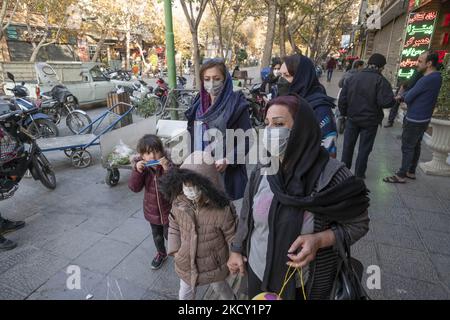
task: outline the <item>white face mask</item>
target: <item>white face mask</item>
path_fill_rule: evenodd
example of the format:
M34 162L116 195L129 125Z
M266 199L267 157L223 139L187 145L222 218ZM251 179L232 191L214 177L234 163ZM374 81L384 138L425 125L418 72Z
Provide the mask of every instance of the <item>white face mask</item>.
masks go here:
M287 146L291 130L290 128L283 127L279 128L265 128L263 136L263 144L265 148L272 156L276 157L280 157L285 153Z
M184 184L183 185L183 192L186 197L190 200L192 201L196 201L200 198L201 194L201 192L197 186L195 186L189 187Z
M212 96L216 97L220 95L220 94L223 89L224 85L224 81L220 80L220 81L215 80L205 81L204 83L204 87L207 92Z

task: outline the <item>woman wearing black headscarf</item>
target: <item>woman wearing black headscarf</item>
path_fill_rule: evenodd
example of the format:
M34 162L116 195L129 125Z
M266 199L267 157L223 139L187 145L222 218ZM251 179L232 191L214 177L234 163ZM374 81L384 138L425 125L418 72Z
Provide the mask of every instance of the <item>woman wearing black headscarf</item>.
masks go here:
M297 55L288 56L283 58L283 63L280 69L281 77L279 81L278 88L279 96L290 94L297 94L306 100L313 109L316 120L319 124L322 134L322 144L329 153L331 157L335 158L337 153L336 146L337 131L336 127L335 118L332 110L335 106L334 99L328 96L325 89L318 79L313 61L302 55Z
M267 169L260 164L252 173L245 194L237 232L231 247L231 253L228 266L232 273L248 271L248 294L250 299L263 291L280 293L289 265L303 268L303 278L306 283L306 299L329 299L336 273L337 263L337 255L332 246L341 239L335 235L343 233L347 242L352 245L367 233L369 222L367 209L369 205L368 192L363 181L353 176L349 170L339 161L330 158L327 152L321 145L321 133L311 108L305 100L295 96L284 96L272 100L268 105L263 143L275 161L281 165L275 175L261 175ZM301 299L298 281L289 281L283 292L282 299ZM249 263L245 269L245 261Z

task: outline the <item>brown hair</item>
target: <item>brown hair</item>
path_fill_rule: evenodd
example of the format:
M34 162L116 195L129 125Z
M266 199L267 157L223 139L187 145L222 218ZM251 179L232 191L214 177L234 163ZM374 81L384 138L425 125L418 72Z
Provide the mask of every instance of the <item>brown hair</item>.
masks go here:
M286 107L294 120L300 105L300 101L298 97L294 95L288 95L286 96L280 96L271 100L268 104L266 110L266 114L270 107L274 105L282 105Z
M301 59L300 55L296 54L292 55L283 57L283 63L285 63L287 68L290 75L294 77L299 67Z
M158 136L150 134L146 134L148 135L145 135L138 141L137 148L136 147L138 153L141 154L153 152L159 152L163 154L165 153L164 149L163 144L161 140Z
M206 70L216 67L219 69L225 79L226 78L227 68L223 60L221 59L212 59L208 60L201 65L200 72L200 77L203 82L203 77Z

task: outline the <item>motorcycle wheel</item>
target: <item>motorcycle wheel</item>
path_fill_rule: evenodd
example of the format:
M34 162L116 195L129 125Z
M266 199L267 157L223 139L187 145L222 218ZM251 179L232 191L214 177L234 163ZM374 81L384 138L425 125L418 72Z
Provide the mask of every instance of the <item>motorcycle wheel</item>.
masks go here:
M164 106L164 102L160 99L156 99L156 102L155 115L161 115L163 111Z
M180 105L186 108L186 109L190 107L191 105L192 99L193 99L192 95L188 94L182 94L179 99L179 101Z
M86 127L90 124L92 123L92 121L89 116L83 113L78 110L75 110L68 115L66 119L66 124L70 131L75 134L79 134L82 129ZM88 134L92 132L92 126L90 126L82 133L84 134Z
M56 188L56 179L55 174L48 160L42 152L38 152L32 156L32 164L35 172L37 176L43 185L48 189L52 190Z
M55 137L59 136L59 131L55 123L52 121L48 119L36 119L29 125L28 130L32 136L36 139L43 138L48 138Z

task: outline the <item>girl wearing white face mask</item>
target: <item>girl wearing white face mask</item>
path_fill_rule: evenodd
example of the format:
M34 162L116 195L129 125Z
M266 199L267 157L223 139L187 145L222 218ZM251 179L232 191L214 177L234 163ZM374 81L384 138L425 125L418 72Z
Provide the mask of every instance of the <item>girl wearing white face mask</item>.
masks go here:
M229 246L234 236L236 225L236 217L233 206L225 194L221 180L214 164L206 164L203 160L204 152L195 152L185 160L180 169L174 169L161 179L160 189L166 199L172 202L172 208L169 220L168 254L175 257L175 269L180 279L179 300L186 300L195 299L196 287L211 284L214 290L219 294L221 298L226 300L235 298L233 291L225 280L229 274L227 263L229 256Z
M219 59L213 59L204 63L200 69L201 81L200 93L194 100L190 109L186 111L186 117L188 121L188 129L191 139L191 150L200 151L206 150L211 140L208 141L208 130L216 129L222 133L224 142L218 144L226 147L226 130L231 129L235 130L240 129L246 131L251 128L251 123L248 108L248 102L241 91L234 91L231 77L223 61ZM233 150L216 150L217 160L215 164L216 169L224 183L226 192L232 200L237 200L243 197L244 192L247 181L247 173L245 164L234 164L227 161L227 156L229 158L243 149L236 142ZM228 152L235 151L231 154L227 155L224 151Z

